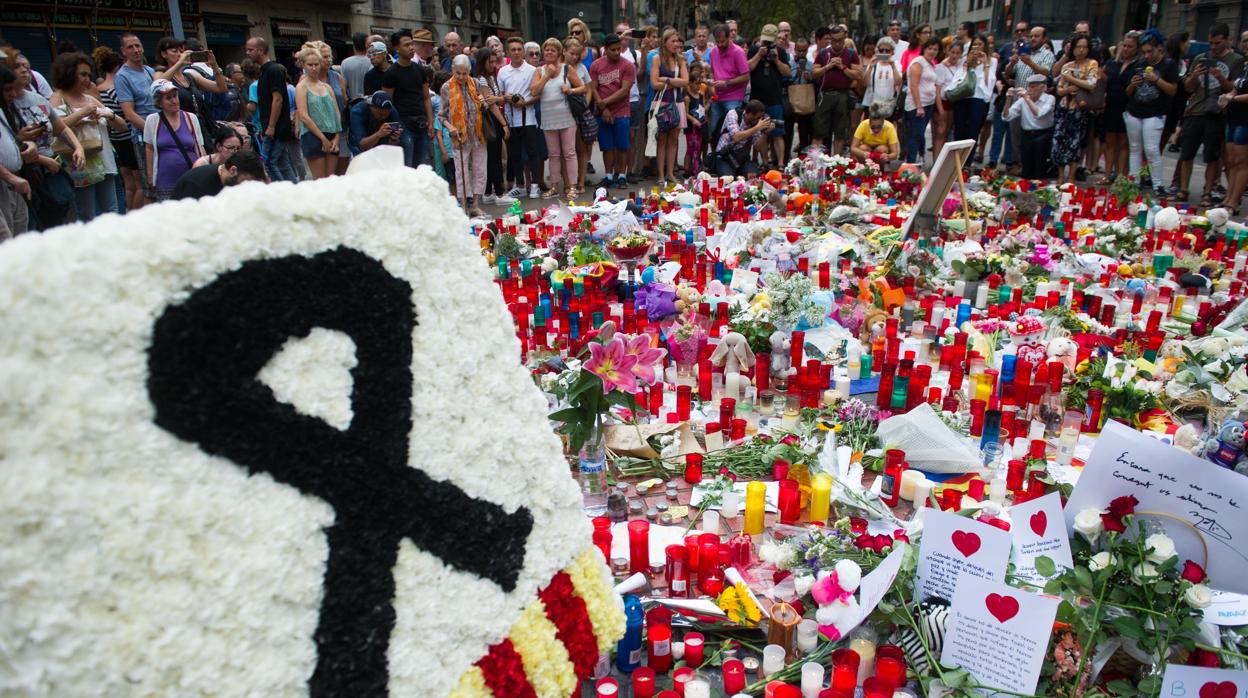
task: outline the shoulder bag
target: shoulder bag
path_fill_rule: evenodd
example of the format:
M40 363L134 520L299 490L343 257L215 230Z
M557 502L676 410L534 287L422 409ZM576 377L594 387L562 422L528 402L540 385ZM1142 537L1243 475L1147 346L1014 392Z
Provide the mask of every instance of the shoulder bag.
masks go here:
M942 98L951 103L963 100L974 95L976 86L976 76L973 69L965 69L962 80L942 93Z
M570 93L566 96L568 105L574 119L579 122L583 119L584 115L588 109L588 102L583 94L572 94ZM569 72L569 68L565 63L563 79L565 84L567 84L567 77Z

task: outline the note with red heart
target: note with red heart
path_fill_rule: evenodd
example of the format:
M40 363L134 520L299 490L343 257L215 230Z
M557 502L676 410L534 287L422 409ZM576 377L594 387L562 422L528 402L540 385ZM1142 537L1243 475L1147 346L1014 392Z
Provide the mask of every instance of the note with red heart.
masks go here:
M920 598L936 597L947 600L951 598L960 579L967 576L1003 582L1010 554L1012 539L1009 533L998 528L963 517L933 509L922 509L924 530L921 541L916 580Z
M1185 696L1189 698L1243 698L1248 695L1248 671L1230 670L1168 664L1162 682L1161 696Z
M1015 574L1040 587L1048 580L1036 570L1036 559L1043 556L1049 558L1058 570L1073 567L1073 560L1064 522L1064 515L1059 494L1055 492L1014 506L1011 510L1013 545L1011 560L1015 566Z
M964 577L953 596L940 662L945 665L965 667L977 682L986 686L1028 695L1034 694L1041 670L1059 600L1008 586L1000 582ZM1015 525L1031 526L1028 519L1014 518Z

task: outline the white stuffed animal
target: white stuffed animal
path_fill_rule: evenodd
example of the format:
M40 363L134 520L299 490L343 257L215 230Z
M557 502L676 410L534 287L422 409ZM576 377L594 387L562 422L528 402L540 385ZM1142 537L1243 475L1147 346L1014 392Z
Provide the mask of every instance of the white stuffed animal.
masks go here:
M744 335L736 332L729 332L720 341L709 359L714 366L723 366L725 375L733 373L741 373L753 367L755 363L755 356Z
M1049 341L1047 347L1047 357L1049 361L1056 361L1061 363L1065 366L1067 370L1072 372L1075 370L1077 363L1078 344L1074 341L1067 337L1058 337Z
M770 372L772 377L788 377L796 373L796 369L791 366L790 352L791 342L789 335L782 331L776 331L770 336L769 341L771 348L771 357Z
M839 640L853 630L861 622L861 609L854 595L860 585L862 572L858 564L847 559L837 562L833 571L821 571L810 593L818 606L816 617L820 632L833 641Z

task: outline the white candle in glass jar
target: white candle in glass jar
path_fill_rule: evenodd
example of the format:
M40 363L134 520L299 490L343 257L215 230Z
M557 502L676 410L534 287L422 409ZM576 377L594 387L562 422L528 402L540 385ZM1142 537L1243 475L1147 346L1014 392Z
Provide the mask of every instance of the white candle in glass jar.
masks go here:
M900 490L900 498L907 501L913 501L915 497L917 485L921 482L927 482L925 475L920 471L911 469L903 472L901 477Z
M740 500L739 493L734 490L729 490L723 494L720 507L720 515L725 519L735 519L739 514Z
M801 689L803 698L817 698L823 686L824 672L824 667L816 662L812 661L802 665L801 680Z
M874 668L876 649L876 644L869 639L865 638L854 638L849 645L849 649L855 651L859 656L859 669L858 680L859 686L872 675Z
M807 654L813 651L817 647L818 639L818 622L812 619L804 619L798 625L796 637L796 642L798 650L803 654Z
M779 645L769 644L764 647L763 655L762 668L763 676L768 677L782 670L785 665L785 658L786 652L785 648Z
M685 698L710 698L711 694L711 688L710 683L707 679L700 677L695 677L684 683L684 694Z

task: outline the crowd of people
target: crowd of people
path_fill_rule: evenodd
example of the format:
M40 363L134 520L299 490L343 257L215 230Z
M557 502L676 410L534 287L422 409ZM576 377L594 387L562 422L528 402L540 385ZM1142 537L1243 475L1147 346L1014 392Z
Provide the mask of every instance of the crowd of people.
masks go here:
M628 188L647 176L665 184L704 170L719 175L752 176L812 147L878 161L884 167L928 162L950 139L977 142L964 166L1002 167L1019 176L1105 184L1126 176L1172 200L1187 201L1196 154L1206 164L1200 205L1222 202L1237 210L1248 178L1248 126L1248 87L1243 67L1248 33L1234 46L1225 23L1209 29L1209 51L1190 58L1187 32L1164 39L1156 30L1128 32L1112 44L1091 34L1087 21L1056 42L1046 28L1021 22L1003 45L966 22L952 35L936 38L929 24L918 24L903 38L901 22L891 22L883 36L853 39L841 23L795 37L788 22L763 25L751 40L732 22L683 32L671 27L617 25L611 33L595 36L583 20L573 18L563 38L489 37L477 48L448 31L437 45L429 28L353 36L353 54L338 64L328 43L308 40L288 62L274 61L265 38L248 38L244 61L223 66L195 39L161 38L150 61L140 37L124 33L116 50L100 45L89 55L64 43L44 76L13 46L0 43L0 238L168 199L207 195L245 180L297 181L343 173L351 157L381 144L400 146L407 166L432 165L472 215L483 215L482 205L510 205L520 198L574 197L593 187ZM1167 181L1162 150L1178 150L1178 164ZM603 172L592 183L594 147L601 151Z

